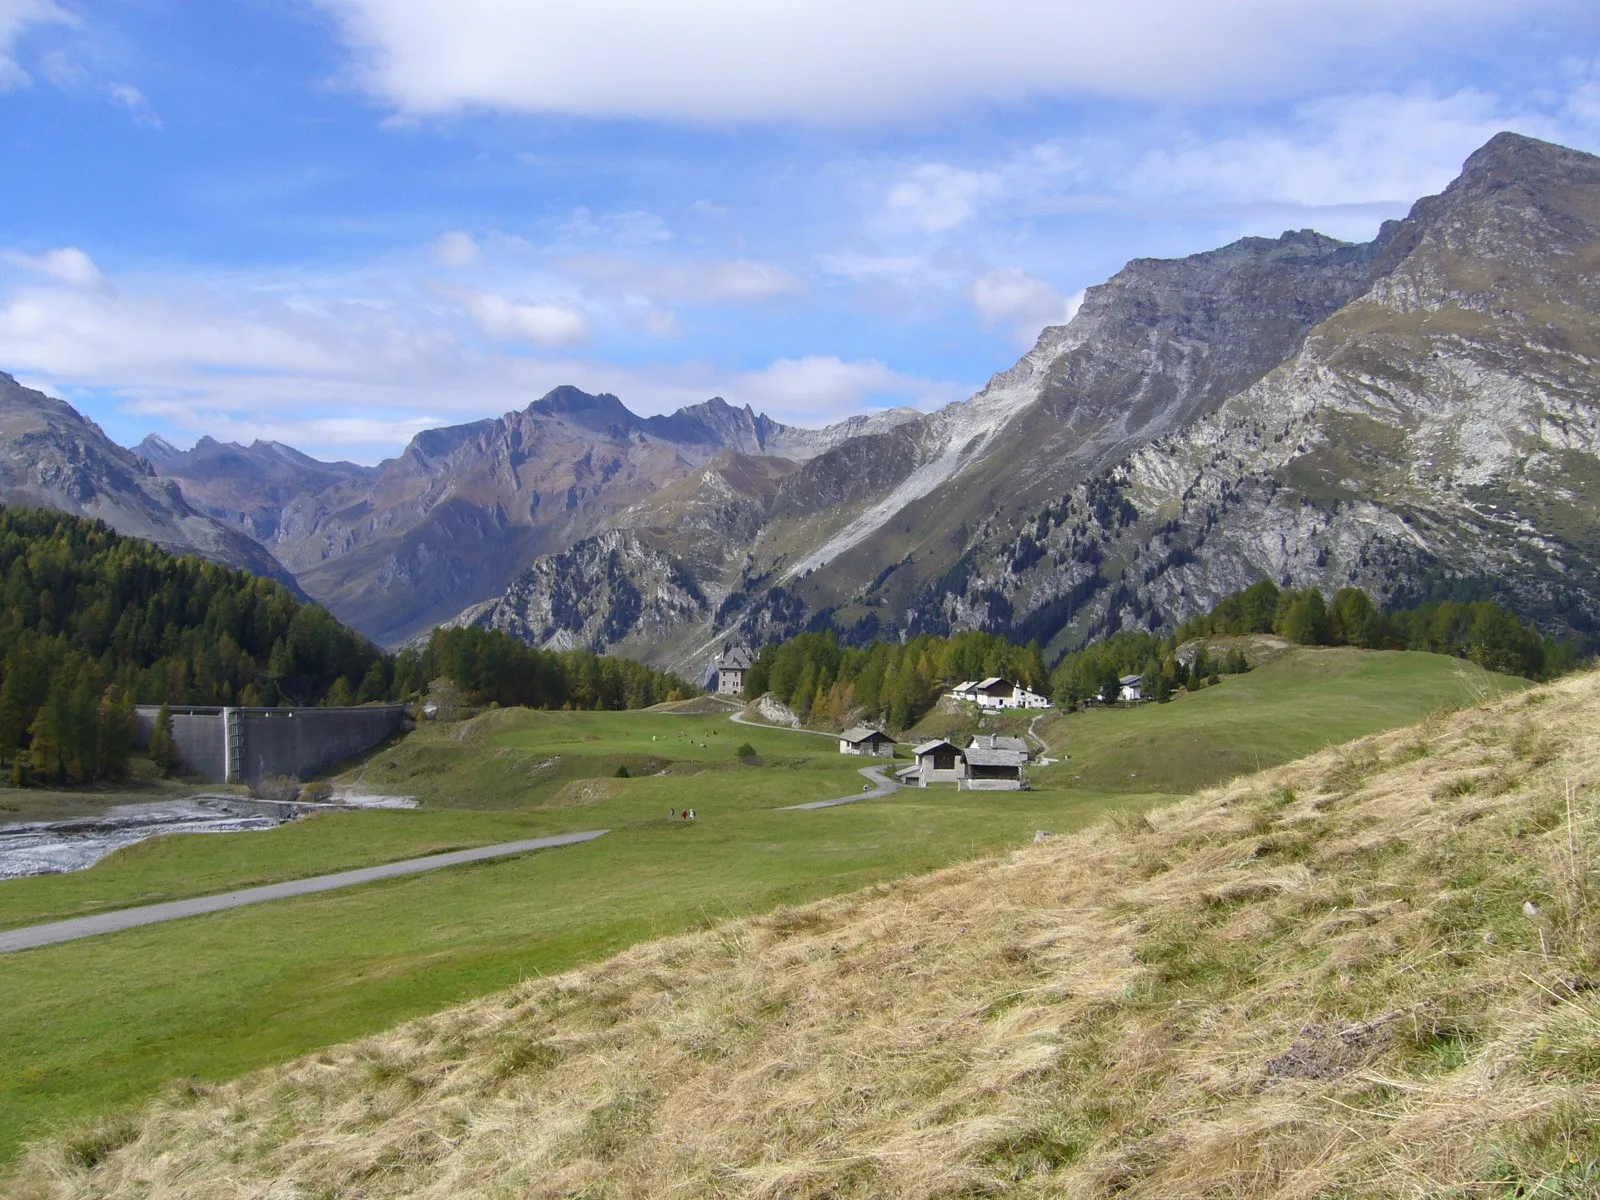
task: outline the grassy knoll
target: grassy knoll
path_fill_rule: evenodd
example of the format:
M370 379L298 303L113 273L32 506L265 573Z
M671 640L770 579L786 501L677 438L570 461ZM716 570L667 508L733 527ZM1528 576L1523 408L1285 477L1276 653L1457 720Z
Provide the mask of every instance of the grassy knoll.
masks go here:
M148 1095L175 1077L225 1078L533 977L595 960L637 942L938 867L1031 839L1034 829L1072 830L1113 807L1146 807L1254 762L1280 762L1306 749L1400 723L1517 683L1431 656L1308 651L1173 704L1041 721L1047 740L1075 757L1037 775L1040 790L1022 795L918 791L822 812L775 812L776 806L858 792L863 782L828 740L701 715L496 711L466 725L433 724L375 755L359 774L368 790L419 795L422 810L325 816L268 833L164 838L130 850L83 874L0 883L0 925L295 877L450 848L577 829L614 829L595 843L8 955L0 964L0 1158L13 1154L20 1140L63 1119L92 1115ZM695 825L667 820L669 808L698 808ZM733 753L748 741L763 765L743 765Z
M1131 709L1100 709L1054 717L1038 729L1064 761L1036 774L1041 784L1107 792L1187 792L1245 773L1282 763L1377 730L1408 723L1436 709L1462 707L1530 686L1524 679L1488 672L1463 660L1425 653L1299 648L1256 669L1163 705L1150 704Z

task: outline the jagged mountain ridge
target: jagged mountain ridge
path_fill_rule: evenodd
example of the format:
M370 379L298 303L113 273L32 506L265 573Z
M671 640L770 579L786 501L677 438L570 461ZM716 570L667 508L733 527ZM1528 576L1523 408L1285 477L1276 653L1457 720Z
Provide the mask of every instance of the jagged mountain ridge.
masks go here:
M1460 589L1495 595L1557 630L1594 638L1600 597L1600 449L1595 398L1599 393L1600 158L1506 133L1470 157L1456 182L1360 247L1305 232L1245 241L1179 261L1138 260L1090 295L1071 324L1047 330L1023 361L968 401L818 454L764 494L733 497L725 544L673 545L670 512L624 509L607 526L645 532L654 551L687 566L714 611L606 643L689 668L729 637L763 640L829 624L849 637L982 627L1065 646L1097 630L1177 620L1262 577L1332 588L1354 582L1397 600ZM510 628L524 587L470 618ZM579 551L562 560L566 571L600 570L612 557ZM582 629L620 628L616 615L590 615Z
M179 480L186 501L210 517L236 528L258 542L270 545L278 532L284 508L302 493L318 493L343 484L358 485L376 478L376 469L345 461L327 462L318 460L280 442L257 440L247 447L202 436L190 450L181 450L157 435L149 435L133 449L163 476Z
M561 386L517 413L418 433L400 456L372 468L318 462L276 444L260 443L248 448L205 440L190 452L176 452L158 440L144 443L155 469L195 495L208 511L257 538L310 593L342 619L383 643L394 644L504 590L516 574L543 554L559 552L602 528L607 519L684 478L726 451L804 461L852 439L898 425L919 415L907 408L867 414L817 431L788 426L716 398L664 416L638 417L616 397Z
M278 580L303 595L293 577L254 541L189 506L177 485L157 477L144 459L111 441L100 428L66 402L21 385L10 374L0 373L0 503L53 509L104 521L120 534L145 539L178 554L194 554Z

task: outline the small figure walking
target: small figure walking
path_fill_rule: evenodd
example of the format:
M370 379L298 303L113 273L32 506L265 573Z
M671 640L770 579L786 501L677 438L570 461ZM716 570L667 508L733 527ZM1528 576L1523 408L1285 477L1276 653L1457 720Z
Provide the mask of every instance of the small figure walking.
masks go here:
M692 823L696 818L696 810L690 809L687 813L687 817Z
M670 810L670 819L677 819L678 814L678 810L674 808Z

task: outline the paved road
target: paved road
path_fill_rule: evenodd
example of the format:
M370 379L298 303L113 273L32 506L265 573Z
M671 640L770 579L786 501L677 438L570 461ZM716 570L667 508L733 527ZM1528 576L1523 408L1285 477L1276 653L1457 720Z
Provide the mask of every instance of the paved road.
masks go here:
M824 737L833 740L838 740L839 734L774 724L748 719L743 715L743 711L739 710L730 714L730 720L734 723L751 727L769 730Z
M835 807L886 796L898 791L901 785L883 775L884 767L869 767L858 769L858 773L877 784L874 789L845 797L787 806L777 811L815 810Z
M609 830L596 830L499 844L385 864L378 866L213 895L120 910L80 918L0 932L0 952L15 951L283 898L306 895L463 864L595 840Z

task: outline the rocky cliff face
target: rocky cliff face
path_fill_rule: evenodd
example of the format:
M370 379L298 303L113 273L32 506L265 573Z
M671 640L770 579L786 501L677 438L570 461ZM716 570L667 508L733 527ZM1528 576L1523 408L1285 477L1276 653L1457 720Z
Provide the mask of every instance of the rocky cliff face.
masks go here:
M737 501L739 520L657 548L690 572L713 608L675 631L661 624L651 656L682 667L728 632L760 640L827 623L854 637L984 627L1064 648L1098 631L1175 621L1260 578L1335 588L1353 582L1400 601L1444 593L1496 595L1555 629L1600 637L1600 407L1600 159L1522 137L1502 134L1472 157L1456 182L1363 246L1346 245L1304 230L1170 262L1139 259L1089 296L1070 325L1046 330L1032 352L971 400L840 444ZM671 528L676 494L655 499L653 526ZM638 510L609 519L627 528Z
M258 440L249 446L202 437L187 452L152 434L133 449L163 477L178 481L186 501L201 512L267 546L276 542L285 510L303 496L312 496L340 487L358 488L376 478L377 469L346 462L321 462L281 443Z
M698 474L708 463L730 453L774 462L779 473L857 437L893 428L919 415L908 409L863 415L822 430L798 429L716 398L666 416L638 417L614 397L563 387L502 418L425 431L398 457L375 468L320 462L279 444L227 445L203 438L191 451L178 451L154 437L139 448L161 475L176 481L199 508L258 540L311 594L345 621L383 643L394 644L505 590L515 574L543 554L559 553L606 527L610 521Z
M120 533L149 540L179 554L195 553L233 567L274 578L300 592L292 576L253 540L193 509L175 484L158 478L146 460L110 441L101 429L63 401L21 386L9 375L0 372L0 503L50 508L104 521Z
M1404 601L1447 594L1496 596L1551 628L1594 640L1600 627L1600 280L1600 159L1513 135L1500 135L1473 156L1446 193L1419 201L1406 221L1386 231L1369 288L1318 325L1287 360L1207 414L1122 457L1099 477L970 550L962 586L923 595L911 619L926 624L1031 624L1041 635L1065 615L1085 630L1181 618L1262 577L1331 589L1351 582Z

